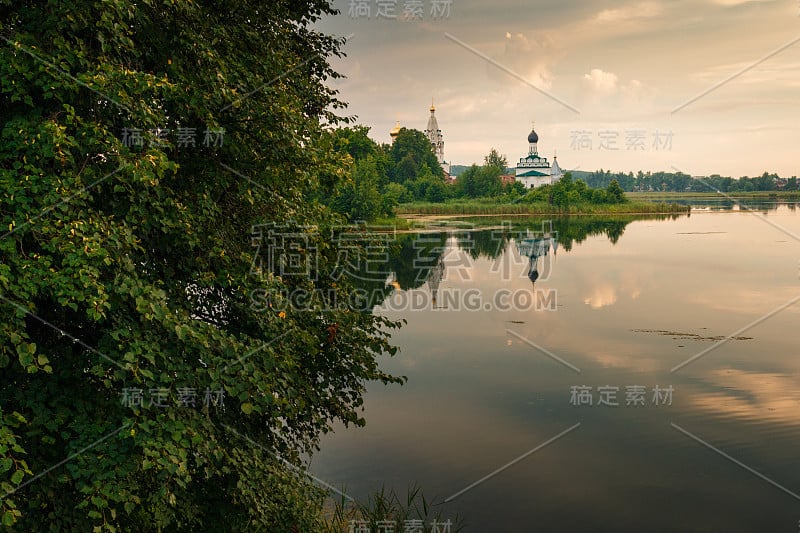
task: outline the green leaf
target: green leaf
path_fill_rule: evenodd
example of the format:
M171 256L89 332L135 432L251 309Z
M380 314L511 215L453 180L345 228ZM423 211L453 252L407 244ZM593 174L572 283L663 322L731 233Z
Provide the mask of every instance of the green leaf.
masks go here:
M24 476L24 472L21 470L17 470L12 474L11 478L11 482L16 485L20 484Z
M253 405L250 403L241 403L241 411L247 415L251 414L253 410Z

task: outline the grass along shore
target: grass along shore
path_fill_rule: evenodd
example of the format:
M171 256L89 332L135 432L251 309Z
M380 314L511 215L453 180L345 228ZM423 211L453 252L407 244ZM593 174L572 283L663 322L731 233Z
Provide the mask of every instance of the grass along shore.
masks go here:
M476 201L457 201L442 203L426 203L418 202L398 205L395 209L397 216L411 215L568 215L643 214L662 214L685 213L690 211L690 206L662 202L634 201L616 204L596 204L584 203L572 204L565 208L561 208L547 203L496 203Z

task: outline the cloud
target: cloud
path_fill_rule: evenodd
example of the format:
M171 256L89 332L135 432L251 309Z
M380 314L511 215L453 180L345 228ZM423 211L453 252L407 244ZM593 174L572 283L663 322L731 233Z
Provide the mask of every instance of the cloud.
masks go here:
M514 33L506 32L504 41L502 54L495 58L498 63L515 72L535 85L543 89L551 88L553 79L552 69L560 55L559 48L553 36L547 32L537 32L536 37L530 38L522 33ZM497 79L502 79L497 76L498 72L495 66L489 65L490 77Z
M608 94L616 92L618 87L618 76L613 73L604 71L598 68L594 68L589 73L584 75L583 78L584 84L593 92L604 94Z
M617 296L615 288L609 283L594 286L590 295L584 299L584 304L591 306L592 309L599 309L603 307L614 305L617 301Z
M612 9L606 9L601 11L594 16L593 21L599 23L613 23L633 21L645 18L652 18L661 14L663 10L662 6L655 2L647 1Z
M772 0L712 0L712 4L721 5L727 7L737 6L742 4L753 3L768 2Z
M655 90L637 79L623 80L615 73L598 68L594 68L581 77L578 89L580 103L584 116L588 120L594 116L602 116L607 117L608 113L618 118L622 112L623 116L638 116L652 109L656 94Z
M713 371L706 379L712 390L702 390L699 395L693 395L693 405L720 417L746 419L763 421L767 419L797 424L797 407L800 402L796 384L791 377L784 374L761 372L750 372L733 368Z

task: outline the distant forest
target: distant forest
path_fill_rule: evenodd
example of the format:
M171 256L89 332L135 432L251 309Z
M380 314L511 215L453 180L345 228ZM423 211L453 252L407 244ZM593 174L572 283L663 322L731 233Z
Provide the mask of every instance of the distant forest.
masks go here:
M583 180L590 188L605 188L615 179L625 192L641 191L684 192L712 192L716 191L727 192L772 191L784 190L791 191L798 190L797 176L785 178L773 173L764 172L761 176L733 178L715 174L707 177L693 177L687 174L680 172L671 173L667 172L615 172L601 169L593 172L580 171L576 170L571 171L573 178ZM452 165L451 174L458 175L470 167L462 165ZM509 168L505 170L509 175L514 173L514 168Z

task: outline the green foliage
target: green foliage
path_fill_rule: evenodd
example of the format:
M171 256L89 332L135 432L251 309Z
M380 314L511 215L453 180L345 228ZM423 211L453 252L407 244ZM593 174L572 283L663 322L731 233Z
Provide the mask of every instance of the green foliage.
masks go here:
M567 172L558 182L541 186L530 190L522 200L532 203L546 202L562 211L570 211L574 206L579 210L585 210L587 206L609 204L623 204L627 202L623 191L617 182L613 181L605 190L589 188L586 183L581 180L573 181L571 173Z
M416 178L424 173L426 169L434 178L443 179L443 172L434 153L429 139L419 130L404 128L402 127L390 149L391 156L396 165L395 169L392 175L392 181L402 183Z
M403 158L398 161L394 169L392 176L395 183L406 183L410 181L416 180L419 173L419 169L411 154L406 154Z
M349 221L370 221L386 211L386 206L379 190L379 185L381 178L378 172L374 156L369 156L355 163L351 178L340 184L335 192L331 205L336 211L345 215Z
M625 197L624 192L617 180L612 180L606 190L610 203L622 203L625 201Z
M507 167L508 163L507 159L505 155L501 155L495 148L491 148L490 153L484 158L485 162L485 166L492 166L498 168L502 174Z
M386 185L384 196L385 200L392 209L399 204L413 201L413 194L404 186L397 183L390 183Z
M446 186L441 181L435 180L431 180L427 187L425 191L425 200L429 202L437 203L445 201L447 197L447 193Z
M338 128L333 131L334 145L334 149L338 152L346 152L356 161L375 155L379 152L379 147L368 135L370 128L359 125L351 127L346 127Z
M515 180L505 186L504 191L509 197L509 198L513 200L525 194L526 190L524 186L521 182Z
M486 197L492 197L500 195L503 191L503 186L500 177L502 171L499 167L492 165L485 165L480 167L476 165L472 165L457 178L456 183L456 189L458 196L469 198Z
M357 220L373 221L380 215L392 216L397 204L418 200L441 202L451 195L444 183L441 169L432 151L430 144L421 132L404 128L393 146L380 146L368 136L369 128L358 126L334 129L332 133L334 151L355 162L340 180L331 195L321 194L319 199L352 221Z
M359 425L366 381L399 382L377 368L377 355L394 352L387 335L397 324L376 316L312 303L310 311L294 312L253 305L253 294L320 289L346 296L353 286L346 278L330 281L340 254L324 236L341 221L316 200L345 182L354 157L363 158L353 173L371 207L380 159L355 131L337 151L334 138L321 124L337 125L339 103L324 81L338 76L327 63L343 42L311 29L316 19L333 13L328 2L168 2L117 0L98 2L5 2L0 29L8 41L0 49L0 210L0 252L0 338L0 489L4 493L32 482L0 500L0 521L21 531L311 531L320 495L303 475L285 467L313 448L335 420ZM257 277L250 272L259 261L251 242L254 225L291 222L317 252L313 277L286 276L264 266ZM201 136L195 146L154 145L149 129L197 128ZM168 390L165 405L121 403L124 389ZM147 140L142 147L122 143L123 128L141 128ZM224 144L207 146L201 143L203 129L224 129ZM203 405L203 391L224 391L224 408ZM178 396L187 389L198 392L196 407L183 405Z

